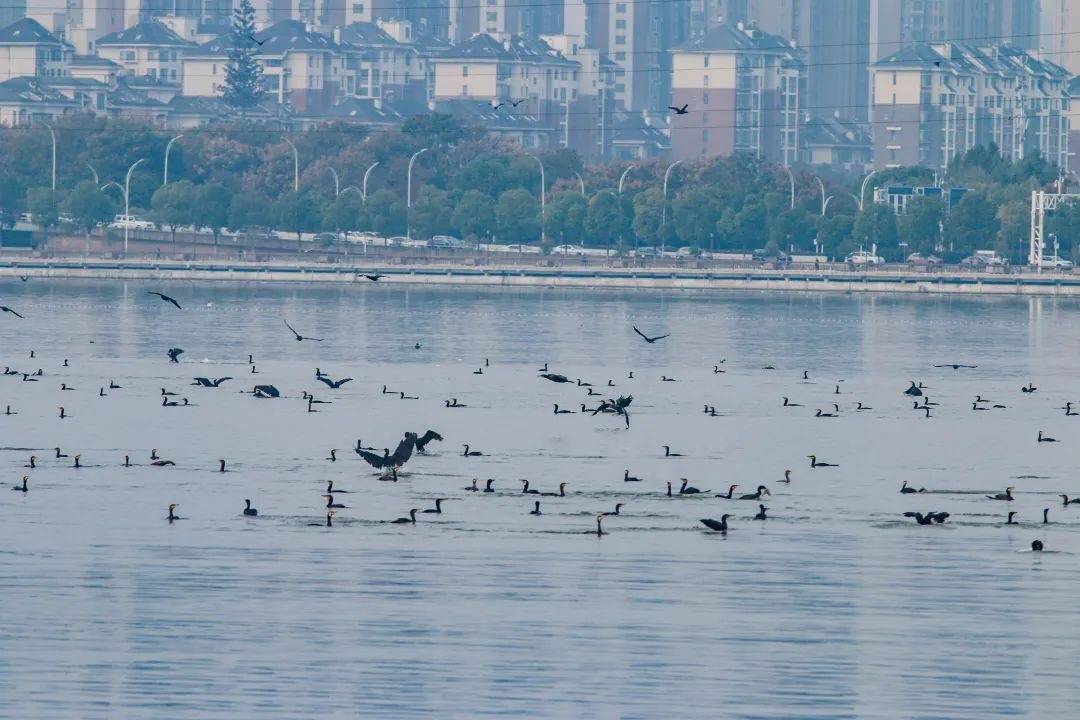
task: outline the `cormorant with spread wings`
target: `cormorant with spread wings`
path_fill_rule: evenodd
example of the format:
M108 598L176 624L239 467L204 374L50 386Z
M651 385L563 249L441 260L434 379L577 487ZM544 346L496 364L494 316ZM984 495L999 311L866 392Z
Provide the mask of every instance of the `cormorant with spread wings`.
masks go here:
M417 442L417 434L410 432L406 432L404 437L392 455L387 448L382 456L362 449L357 449L356 452L369 464L377 469L390 468L398 468L404 465L411 457Z

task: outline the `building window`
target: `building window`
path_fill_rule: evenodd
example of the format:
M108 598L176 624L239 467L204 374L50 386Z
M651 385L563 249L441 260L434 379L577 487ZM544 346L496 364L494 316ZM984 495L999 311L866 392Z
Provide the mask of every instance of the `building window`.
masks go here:
M626 23L625 19L617 19L615 22L615 29L626 29Z
M365 8L364 4L352 4L352 12L355 14L362 14L365 12Z
M617 51L615 54L615 60L620 61L625 61L626 57L626 55L625 51Z
M615 39L615 44L618 45L625 45L626 40L625 36L616 36Z
M709 68L710 66L710 55L706 54L705 54L703 58L703 67L705 68Z
M487 14L487 22L497 22L498 18L498 13L490 10Z
M121 57L122 61L129 62L134 62L136 58L135 51L121 51Z
M616 3L616 13L620 13L621 14L626 12L626 3Z
M708 92L704 92L702 96L702 104L707 105L709 104L709 96Z
M468 95L468 86L463 84L462 89L462 93L463 97Z
M468 77L469 75L469 69L467 65L463 65L462 68L462 76L464 77Z

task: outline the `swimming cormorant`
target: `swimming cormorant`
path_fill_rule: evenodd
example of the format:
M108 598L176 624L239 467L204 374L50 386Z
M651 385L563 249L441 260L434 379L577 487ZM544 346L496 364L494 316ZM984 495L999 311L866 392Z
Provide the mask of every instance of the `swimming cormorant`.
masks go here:
M534 489L530 489L529 485L530 485L529 481L525 479L522 479L523 487L521 492L524 494L533 494L540 495L539 491Z
M1020 524L1013 519L1016 514L1018 514L1015 510L1008 513L1006 524L1011 525L1018 525Z
M562 409L562 411L557 403L554 406L554 413L552 413L556 415L563 414L573 414L573 411Z
M792 403L787 396L783 396L783 407L802 407L802 405L797 403Z
M807 457L811 460L810 466L811 468L826 467L838 467L838 464L835 464L822 461L819 462L816 455L808 455Z
M28 480L28 476L22 476L22 481L21 485L17 485L10 488L14 491L20 491L24 493L28 492L28 485L27 487Z
M903 481L899 492L902 494L908 494L925 492L925 488L916 489L908 486L907 480Z
M682 453L674 453L670 451L670 446L665 445L661 447L663 447L665 451L664 457L682 457Z
M540 501L536 500L534 505L534 509L528 514L535 515L541 515L542 513L540 509Z
M1032 552L1042 552L1044 548L1043 542L1039 540L1033 540L1031 546Z
M624 482L639 482L643 481L640 478L631 476L629 475L629 471L627 468L624 472Z
M257 516L259 511L251 506L251 499L245 499L245 508L242 513L246 516Z
M563 375L554 373L541 373L539 377L546 379L555 383L568 383L572 382L570 379Z
M765 485L759 485L754 493L741 495L738 499L743 500L760 500L763 495L771 496L771 494Z
M688 485L689 480L685 478L681 478L682 483L679 494L683 495L688 494L701 494L709 492L708 490L701 490L695 487Z
M328 481L328 486L327 484L326 494L332 495L336 493L347 493L351 492L347 490L337 489L334 488L334 482L332 479Z
M728 530L728 526L727 519L733 516L730 514L723 514L719 521L707 518L700 519L700 522L710 529L721 533L722 534L726 534Z
M486 484L483 492L488 493L494 493L495 491L494 486L493 488L494 479L490 478L486 480Z
M1015 488L1014 486L1010 486L1005 489L1005 492L993 495L985 495L989 499L1008 501L1013 501L1014 497L1012 496L1012 492Z
M464 488L463 490L476 492L480 490L477 486L477 479L473 479L471 485Z
M176 520L183 519L179 516L175 515L174 511L178 504L174 503L168 505L168 513L167 520L171 523Z
M484 454L480 451L470 450L470 445L466 444L465 443L464 448L463 457L472 457L481 456Z
M1048 515L1048 514L1050 510L1049 508L1044 508L1043 513L1043 524L1049 524Z
M716 493L716 497L724 499L733 499L733 490L739 486L736 484L729 485L729 489L726 494Z
M1055 442L1059 442L1054 438L1044 435L1043 431L1040 430L1038 433L1037 441L1041 443L1045 442L1048 443Z
M436 498L434 502L436 503L434 508L425 509L421 512L432 514L442 514L441 506L441 502L446 501L446 498Z
M759 512L754 516L753 520L766 520L767 518L766 513L768 509L764 504L759 504Z
M339 508L344 509L348 507L343 504L339 503L335 503L332 495L328 494L324 494L322 497L326 498L328 501L325 508L332 508L336 509Z
M541 492L539 496L556 497L565 497L565 488L568 483L564 482L559 484L559 492Z
M1066 494L1062 494L1059 496L1063 498L1063 505L1067 506L1070 504L1080 504L1080 498L1076 498L1070 499Z
M391 524L416 524L416 514L418 511L418 509L414 508L409 510L409 517L400 517L392 521L391 520Z

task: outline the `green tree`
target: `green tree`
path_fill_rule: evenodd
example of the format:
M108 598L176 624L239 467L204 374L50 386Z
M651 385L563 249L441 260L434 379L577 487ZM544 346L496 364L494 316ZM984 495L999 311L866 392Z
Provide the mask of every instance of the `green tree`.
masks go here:
M273 204L269 197L257 192L242 191L234 194L230 201L226 226L233 231L239 231L257 228L273 228L276 224L276 220L273 210Z
M876 246L884 248L896 248L898 241L898 235L896 217L891 208L887 206L871 203L856 216L851 237L853 242L865 250L869 251Z
M363 229L365 222L365 210L362 196L357 192L346 192L341 194L331 202L326 204L323 211L322 224L323 229L338 233L359 230Z
M609 191L596 194L590 199L586 219L586 230L591 241L604 246L611 246L619 242L628 234L629 230L619 197Z
M680 239L686 244L700 248L709 248L713 245L717 230L717 223L723 213L723 207L718 196L710 189L695 185L682 191L672 204L673 223Z
M996 215L997 209L989 202L984 193L970 190L950 212L945 223L944 232L944 242L948 259L955 260L972 254L975 249L986 248L997 239L999 225Z
M529 193L522 189L512 189L503 192L500 196L496 208L496 223L498 235L502 242L529 242L535 240L540 233L539 208L537 200Z
M769 221L768 237L779 248L785 252L789 252L792 247L805 250L810 246L816 234L816 221L817 217L799 207L792 209L786 208Z
M1014 200L1003 203L998 207L997 216L999 227L995 250L1003 257L1007 257L1013 262L1023 262L1026 258L1030 235L1030 202L1025 200ZM1051 219L1051 232L1054 223ZM1079 224L1076 230L1080 230Z
M404 234L405 230L405 217L406 209L405 204L394 192L382 189L369 195L366 205L368 219L373 230L380 235L387 237Z
M13 227L18 220L25 207L26 197L26 189L22 180L10 172L3 172L0 176L0 229Z
M941 224L944 219L944 204L940 197L920 197L912 197L908 203L904 213L897 220L898 235L900 242L905 243L907 253L917 252L926 255L936 252L940 241Z
M637 239L652 245L660 244L662 237L663 211L665 204L661 189L651 188L635 195L633 202L634 213L633 220L633 231Z
M487 195L477 190L468 190L462 196L454 210L451 220L453 226L463 237L488 238L493 232L496 226L495 219L495 202Z
M451 218L453 210L446 192L426 185L420 192L419 196L409 209L410 234L421 239L429 239L436 235L449 233L451 228Z
M256 58L255 13L251 0L241 0L234 13L230 35L231 45L229 52L229 61L227 65L223 98L226 103L240 110L243 116L261 101L264 91L262 84L262 69Z
M46 231L55 226L59 223L59 195L49 187L30 188L27 192L26 206L32 217L34 223Z
M291 192L279 197L275 205L278 225L284 231L297 233L297 252L301 251L302 232L316 230L321 216L321 210L313 197L302 192Z
M767 240L768 230L768 214L763 202L754 197L748 199L740 210L725 223L723 216L719 222L717 230L727 238L729 249L748 252L758 248Z
M191 224L195 215L196 202L194 185L186 179L162 186L155 191L151 199L151 217L156 224L170 228L172 243L176 243L176 231L179 226Z
M832 215L819 220L817 237L819 245L819 254L826 256L845 256L854 249L850 239L854 224L854 217L847 215Z
M588 205L584 197L578 192L561 192L556 194L548 204L546 211L546 231L549 237L553 237L563 243L574 243L579 244L585 241L586 230L585 230Z
M229 224L229 213L231 205L232 194L224 184L216 182L212 182L196 187L194 195L192 226L210 228L215 245L218 243L221 230Z
M83 230L88 251L90 243L90 234L97 225L108 221L114 214L114 208L109 199L93 181L84 181L75 186L62 205L64 212L71 216L79 228Z

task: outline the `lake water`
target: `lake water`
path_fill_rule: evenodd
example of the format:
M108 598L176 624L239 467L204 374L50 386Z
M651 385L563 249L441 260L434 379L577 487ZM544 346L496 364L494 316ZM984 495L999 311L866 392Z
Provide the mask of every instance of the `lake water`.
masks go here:
M1080 417L1064 417L1064 400L1080 401L1078 301L1066 300L422 288L31 281L0 281L0 301L27 316L0 315L0 365L45 373L36 383L0 376L0 401L20 414L0 417L0 466L7 486L29 473L30 492L0 494L0 716L13 718L520 717L581 718L904 718L1075 717L1080 707L1080 506L1063 507L1057 493L1080 494L1076 465ZM405 432L432 428L446 438L410 461L398 483L381 482L350 449L355 443L392 448ZM553 415L554 402L577 411L587 389L536 379L544 361L553 371L592 382L605 394L633 393L631 429L612 416ZM666 483L685 477L702 490L770 488L768 521L754 521L757 502L666 495ZM347 489L332 528L321 527L326 481ZM385 523L439 497L449 498L442 515L420 515L416 526ZM912 378L924 382L935 405L930 420L902 392ZM533 516L520 479L547 493L566 481L568 497L540 497L543 516ZM901 515L909 510L950 512L947 524L922 528ZM265 401L241 393L256 382L276 384L284 397ZM314 380L314 368L355 380L334 391ZM698 520L733 513L727 536L707 531ZM193 376L234 376L217 390L189 386ZM495 478L496 494L464 492L473 479ZM281 319L326 342L294 342ZM161 408L161 387L196 406ZM605 537L586 534L619 501L623 512L604 520ZM669 338L648 346L630 330L634 326ZM974 413L976 393L1008 407ZM302 390L333 402L306 413ZM181 312L144 292L162 290L185 305ZM1015 503L983 498L1015 484ZM932 369L945 361L978 364L975 370ZM841 407L835 420L811 417L835 402ZM810 470L811 452L840 467ZM151 448L176 466L149 467ZM246 497L260 510L257 519L240 515ZM164 353L172 345L186 349L176 365ZM899 495L904 479L927 494ZM1009 509L1018 511L1019 526L1003 525ZM1030 553L1032 539L1044 540L1048 552ZM165 522L170 501L184 520ZM1062 442L1037 444L1039 429ZM418 401L381 393L384 384ZM465 442L486 455L462 457ZM804 407L781 408L784 394ZM664 443L684 457L663 458ZM469 408L444 408L452 396ZM625 469L644 482L623 483Z

